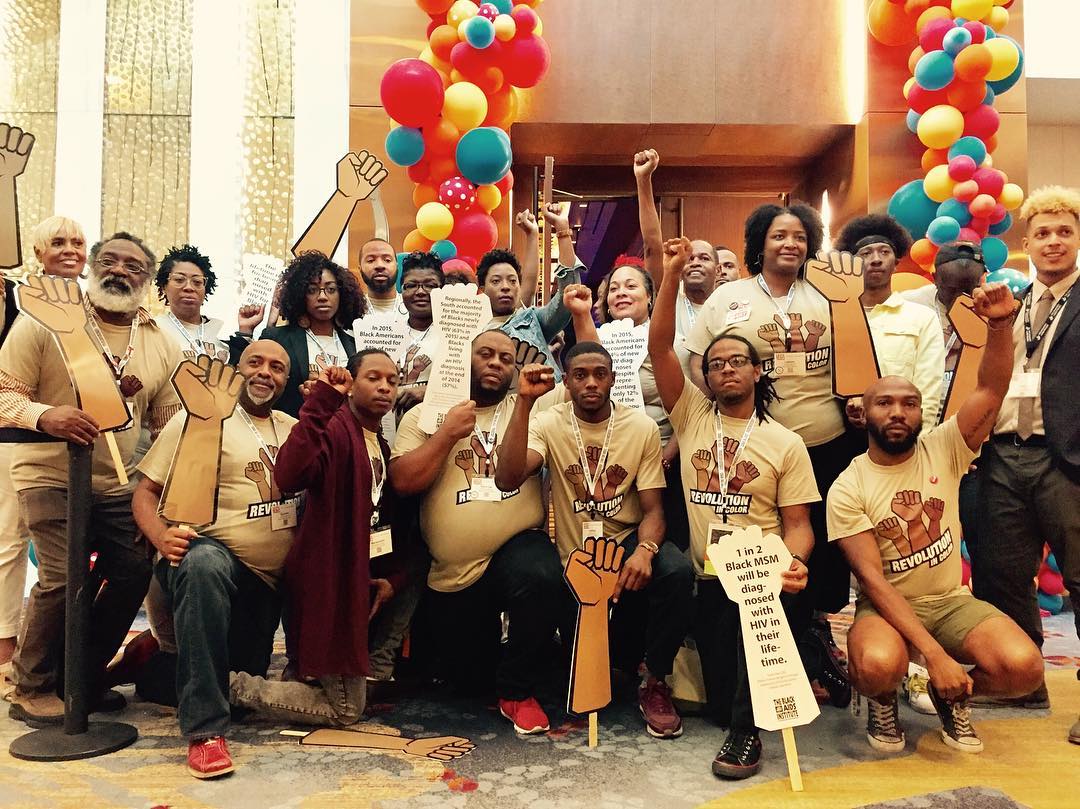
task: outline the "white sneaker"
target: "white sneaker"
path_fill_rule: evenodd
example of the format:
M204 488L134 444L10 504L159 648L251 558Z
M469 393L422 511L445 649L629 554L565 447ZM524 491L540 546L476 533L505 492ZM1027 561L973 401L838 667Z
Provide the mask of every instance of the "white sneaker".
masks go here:
M929 677L927 669L913 662L909 662L908 673L903 682L902 688L905 698L913 710L926 715L934 715L936 711L928 692Z

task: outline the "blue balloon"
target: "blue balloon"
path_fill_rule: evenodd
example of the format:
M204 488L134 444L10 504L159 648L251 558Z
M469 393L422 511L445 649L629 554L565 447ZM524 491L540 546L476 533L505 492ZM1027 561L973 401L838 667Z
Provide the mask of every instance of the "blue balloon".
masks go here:
M1053 572L1057 573L1061 573L1060 567L1053 553L1051 551L1048 555L1045 561L1047 565Z
M911 133L916 134L919 121L922 116L912 109L909 109L906 115L906 123L907 127Z
M925 193L922 179L908 182L894 193L888 205L888 214L905 227L914 239L925 238L927 227L937 217L938 203L930 199Z
M988 230L990 235L997 236L1007 232L1013 226L1013 219L1011 214L1006 213L1005 217L998 223L990 226Z
M985 42L998 36L998 34L991 28L987 25L985 28Z
M957 27L946 32L943 39L943 48L945 52L954 57L972 42L972 37L971 33L967 28Z
M1030 280L1021 272L1011 268L1003 267L988 274L986 280L992 283L1002 283L1006 284L1014 295L1022 295L1026 289L1030 286Z
M949 217L956 221L960 227L966 227L970 222L972 218L968 204L959 201L954 198L950 198L938 206L937 213L937 217Z
M1001 269L1005 264L1008 258L1008 247L1002 240L995 237L987 237L982 240L981 247L983 253L984 261L988 271L992 272Z
M510 169L512 164L512 154L509 137L502 129L495 127L477 127L465 133L460 139L456 148L456 163L462 175L476 185L493 184L502 179Z
M464 30L466 42L474 48L479 49L485 49L491 45L495 38L495 31L492 22L484 17L475 16L464 22Z
M955 76L955 69L952 57L944 51L931 51L920 58L915 69L915 78L918 85L924 89L931 91L943 89L951 83Z
M1019 54L1019 60L1017 66L1011 74L1003 79L987 82L989 88L997 95L999 95L1011 89L1019 80L1023 72L1024 66L1024 53L1022 49L1015 39L1002 35L1016 46Z
M988 82L987 86L986 93L981 103L984 105L993 105L996 98L996 94L992 87L991 88Z
M986 158L987 152L985 145L982 140L974 136L965 136L958 139L948 151L948 158L950 161L960 155L966 155L972 158L975 162L977 166L981 165Z
M396 288L399 293L401 292L403 261L404 258L410 254L407 252L397 252L396 257L397 269Z
M1062 594L1052 595L1046 594L1038 590L1037 595L1038 604L1040 608L1054 615L1059 614L1063 609L1064 602Z
M417 163L423 158L425 150L423 135L420 129L402 126L392 129L388 134L385 141L385 150L388 157L392 162L400 166L411 166Z
M949 216L939 216L932 221L928 227L926 233L926 237L934 244L938 246L954 241L959 237L961 226L957 220Z
M485 2L495 6L500 14L510 14L513 8L513 0L485 0Z
M28 556L29 560L33 565L34 567L38 567L38 560L35 547L32 540L28 542Z
M435 253L444 261L454 258L457 254L457 249L455 244L449 240L444 239L435 241L430 251Z

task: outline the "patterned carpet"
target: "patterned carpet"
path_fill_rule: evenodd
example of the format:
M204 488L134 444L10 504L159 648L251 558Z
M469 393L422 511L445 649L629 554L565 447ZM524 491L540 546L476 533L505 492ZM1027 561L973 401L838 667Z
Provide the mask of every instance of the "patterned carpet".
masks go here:
M660 742L645 735L635 704L625 699L600 714L600 746L589 750L583 723L566 721L556 689L542 697L554 724L549 734L521 739L496 712L474 701L413 699L377 706L363 729L412 738L453 735L469 738L477 747L461 758L446 763L402 753L303 746L272 723L247 722L235 725L230 741L238 771L215 782L200 782L186 774L185 747L177 733L174 711L134 699L131 688L122 690L133 702L115 718L137 725L141 736L134 746L102 758L59 764L28 763L11 758L5 749L26 727L3 716L0 721L0 807L69 809L149 807L314 807L400 809L419 807L462 807L466 809L619 809L626 807L677 809L696 806L905 807L964 807L1056 809L1074 808L1080 748L1064 741L1067 729L1080 711L1080 685L1075 678L1080 652L1069 614L1048 619L1046 650L1052 711L994 711L975 714L987 750L977 757L951 751L940 742L937 719L901 709L909 745L904 755L888 757L873 752L864 741L864 718L853 718L847 710L827 708L813 724L796 732L806 791L796 796L789 789L780 734L764 733L765 765L759 776L740 783L720 782L708 767L725 733L699 717L687 717L681 739ZM843 615L836 625L842 641Z

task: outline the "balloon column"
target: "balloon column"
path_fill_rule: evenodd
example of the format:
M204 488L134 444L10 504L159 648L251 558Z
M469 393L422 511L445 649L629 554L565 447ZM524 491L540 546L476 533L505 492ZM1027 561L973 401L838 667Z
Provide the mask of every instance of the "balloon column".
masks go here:
M1000 33L1007 26L1012 0L873 0L868 13L870 33L884 45L898 46L918 41L907 62L912 75L902 90L908 105L907 126L925 148L921 162L925 178L907 183L893 194L887 210L911 232L915 241L909 254L912 260L930 274L939 246L957 239L981 244L988 271L1001 269L1009 256L1007 246L999 237L1013 225L1011 213L1023 203L1024 191L993 165L992 155L996 148L999 116L994 106L995 98L1015 86L1023 71L1023 52L1014 40Z
M417 5L432 18L427 30L427 45L417 58L399 60L386 69L379 89L384 110L398 125L388 134L385 145L389 160L404 167L415 185L416 227L404 238L404 251L436 249L447 262L461 262L474 270L479 257L497 244L497 226L492 214L513 185L511 144L508 132L518 115L519 89L535 87L548 71L551 55L542 36L542 23L535 9L543 0L484 0L416 0ZM447 263L446 270L463 267Z

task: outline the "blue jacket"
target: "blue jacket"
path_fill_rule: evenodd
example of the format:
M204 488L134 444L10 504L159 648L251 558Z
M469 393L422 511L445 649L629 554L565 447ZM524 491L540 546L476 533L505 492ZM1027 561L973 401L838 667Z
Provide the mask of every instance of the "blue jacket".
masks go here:
M573 268L558 266L553 276L559 285L548 304L542 307L532 306L517 311L499 328L513 338L518 350L516 366L518 370L530 363L545 363L554 369L556 382L561 380L561 371L557 362L552 356L548 344L556 335L570 324L571 316L563 303L563 292L568 285L580 283L581 271L586 268L579 260Z

